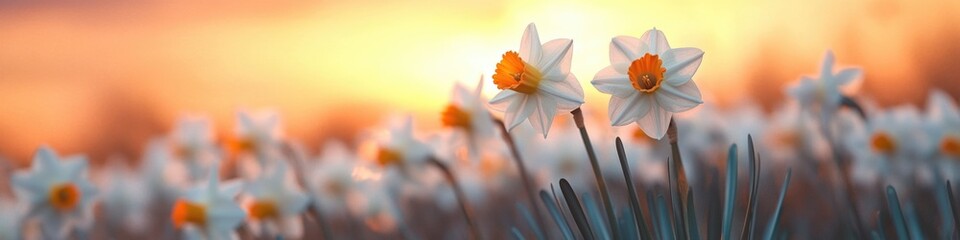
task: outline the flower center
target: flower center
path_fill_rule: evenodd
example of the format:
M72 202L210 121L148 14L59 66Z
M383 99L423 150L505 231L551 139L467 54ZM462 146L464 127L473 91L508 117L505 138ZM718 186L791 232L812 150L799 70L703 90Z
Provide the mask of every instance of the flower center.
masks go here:
M471 128L470 114L459 107L455 105L451 104L443 111L441 121L443 126L450 127L458 127L468 131L473 128Z
M888 134L884 132L876 132L871 138L871 147L875 150L882 153L888 154L893 153L896 149L896 144L893 138Z
M502 55L502 60L498 63L493 79L498 89L502 90L507 89L522 93L529 94L536 92L542 76L539 70L523 61L515 51L508 51Z
M52 187L49 193L49 201L52 206L56 209L62 211L70 210L79 204L81 194L78 188L75 184L69 183L64 183Z
M628 70L628 75L633 87L639 91L645 93L652 93L659 89L663 80L666 69L662 67L662 61L658 56L647 53L642 57L633 61Z
M956 157L960 157L960 139L953 137L948 136L943 138L940 144L940 149L943 154Z
M200 226L204 226L206 223L206 213L205 206L180 199L175 204L172 211L171 218L173 221L175 227L179 228L186 224L194 224Z
M262 201L256 201L249 205L248 209L250 217L253 219L261 220L268 219L274 219L279 217L279 210L275 202L268 200L264 200Z
M395 164L399 165L402 161L402 157L400 153L396 151L390 149L384 148L379 148L377 154L377 163L384 167Z

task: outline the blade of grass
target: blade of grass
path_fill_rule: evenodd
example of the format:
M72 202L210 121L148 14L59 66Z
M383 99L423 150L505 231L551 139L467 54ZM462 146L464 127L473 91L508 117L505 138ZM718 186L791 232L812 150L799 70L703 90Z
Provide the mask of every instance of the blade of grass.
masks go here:
M669 191L671 198L670 206L672 209L671 213L673 217L674 233L679 239L686 239L685 234L687 230L685 221L683 216L684 214L682 201L681 198L678 174L677 164L669 159L667 159L668 165L668 170L669 182L668 180Z
M792 168L788 169L787 173L783 182L775 211L768 225L764 239L772 239L777 229L779 223L780 217L783 207L783 203L788 189L792 174Z
M577 195L573 190L569 183L565 178L561 178L560 183L561 192L562 192L565 200L577 226L583 238L589 240L594 239L594 235L588 222Z
M759 182L759 161L757 161L757 157L751 135L748 135L748 154L750 173L750 190L748 200L748 206L741 235L741 240L753 239L752 235L754 231L757 203L758 205L757 193Z
M639 235L643 237L643 239L652 239L650 233L646 227L643 211L640 205L639 201L631 174L630 167L626 159L626 155L622 141L619 136L616 139L616 147L621 167L626 183L630 203L630 207L632 210L634 222L636 226L637 231L639 231Z
M720 192L719 171L717 167L711 167L710 182L707 190L708 196L706 197L708 205L707 230L707 239L720 239L722 223L722 217L721 213L722 209Z
M726 189L723 213L722 235L721 239L726 240L731 239L731 231L733 227L733 219L735 203L737 198L737 182L738 172L737 146L736 144L732 144L729 149L728 154L727 171L726 184L725 191Z
M692 239L698 240L703 238L701 238L697 222L697 219L695 211L695 206L693 193L693 189L692 187L688 189L686 203L687 201L687 207L686 211L687 215L687 224L689 231L687 235Z
M597 204L593 199L590 194L586 193L581 195L585 209L590 221L597 223L592 226L604 226L604 221L603 216ZM611 237L611 233L607 232L607 229L602 227L595 227L593 232L597 234L597 239L614 239Z
M541 190L539 193L541 199L554 221L558 228L560 229L564 239L569 240L575 239L572 230L561 211L551 197L545 190Z
M645 192L647 202L647 206L648 210L651 214L651 223L652 235L663 239L664 235L660 232L659 217L659 212L656 207L656 202L654 197L652 191L649 190ZM652 239L654 238L649 238Z
M960 214L958 214L958 209L956 201L954 196L952 187L950 182L949 179L946 183L946 193L948 197L949 203L951 210L952 216L953 214L954 231L960 231Z
M887 204L890 212L891 217L898 239L908 239L909 233L905 221L899 200L896 191L892 186L888 185L886 189Z
M515 239L520 240L525 240L525 239L521 233L516 227L512 227L511 230L511 232Z
M908 230L911 236L911 239L927 239L923 235L918 218L919 217L912 203L908 201L904 207L904 216L907 224Z
M658 195L656 200L658 215L658 219L660 227L660 231L662 235L661 239L678 239L674 237L673 230L670 229L673 227L669 219L668 212L669 211L666 205L666 201L663 195Z
M517 202L516 207L522 215L527 223L531 227L535 234L537 238L541 240L546 239L541 228L537 225L535 220L530 210L526 206L519 202Z
M638 239L640 238L636 231L630 229L635 226L635 220L632 214L631 209L624 208L621 212L618 218L618 222L619 228L621 232L619 236L623 239ZM651 239L649 238L643 238L646 239Z

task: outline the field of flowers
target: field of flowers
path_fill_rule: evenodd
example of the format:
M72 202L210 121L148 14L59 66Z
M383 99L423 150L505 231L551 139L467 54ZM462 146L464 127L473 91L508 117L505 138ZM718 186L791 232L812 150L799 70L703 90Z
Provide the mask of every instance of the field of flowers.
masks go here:
M590 77L572 75L572 39L540 39L536 26L530 23L520 37L520 45L504 52L499 62L490 62L493 76L480 76L475 86L456 85L445 108L435 111L443 126L443 131L419 131L410 115L397 114L359 134L358 141L329 141L320 149L313 149L283 135L278 111L242 111L237 114L233 133L215 133L208 118L184 116L169 133L150 142L138 164L116 161L94 168L81 153L61 154L49 146L38 146L29 168L15 169L6 163L0 190L0 239L734 239L955 239L960 231L960 213L951 182L960 178L960 113L953 95L931 90L925 105L882 108L844 88L854 82L864 81L862 69L834 67L844 58L826 50L821 63L794 63L810 67L810 74L784 89L791 98L769 115L750 102L723 111L703 99L694 78L705 53L697 47L671 46L663 30L652 29L640 36L615 36L609 42L609 65ZM608 109L582 109L585 91L598 91L609 95ZM500 90L495 96L484 96L480 90L488 83ZM580 83L588 80L594 88L583 89Z

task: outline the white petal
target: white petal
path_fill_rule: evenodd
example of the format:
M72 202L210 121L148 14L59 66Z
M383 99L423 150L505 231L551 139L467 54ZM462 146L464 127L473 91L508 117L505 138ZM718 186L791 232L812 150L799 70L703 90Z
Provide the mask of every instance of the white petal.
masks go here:
M652 138L659 140L664 136L668 127L670 119L672 114L661 108L654 106L646 115L640 118L641 119L636 122L645 133Z
M462 83L458 82L454 85L451 96L451 103L460 106L464 106L464 104L470 101L471 96L465 86Z
M838 86L845 85L862 76L862 69L858 68L847 68L842 70L834 76L834 83Z
M688 110L698 105L703 103L701 99L701 95L698 88L694 82L688 80L688 82L677 87L670 86L669 84L663 84L659 90L654 94L660 107L670 112L676 113Z
M802 106L807 106L813 102L816 89L815 82L814 84L813 80L807 77L802 77L798 85L788 89L788 94L792 96L800 102Z
M298 215L306 210L309 203L309 198L305 194L299 193L300 194L295 194L289 197L286 201L284 206L284 214L289 215Z
M555 101L563 102L569 105L574 105L578 106L584 103L584 93L582 89L576 81L574 76L573 82L569 81L555 82L542 82L539 87L539 90L547 96L541 93L541 97L555 98ZM573 76L571 73L569 76Z
M522 122L528 118L533 112L537 104L529 100L533 97L531 96L523 94L521 99L512 102L508 108L505 112L504 121L507 126L509 131L516 127Z
M50 181L42 178L38 174L34 173L26 172L15 172L10 182L16 187L22 189L26 191L30 194L31 199L39 197L41 195L48 193L50 185Z
M625 73L616 71L616 67L612 65L603 69L597 73L591 83L598 91L608 94L623 98L633 93L637 92L630 83L629 76ZM623 63L618 65L624 65Z
M638 120L643 116L648 113L651 108L651 96L643 94L636 93L627 97L628 98L611 97L608 107L608 114L611 121L611 125L616 126L622 126Z
M639 54L641 53L640 48L640 39L634 37L628 36L617 36L612 39L610 45L609 53L610 63L613 64L626 62L628 63L640 57Z
M47 146L41 146L37 151L34 156L33 163L33 169L39 170L44 169L57 169L59 165L59 158L56 152L51 148Z
M243 189L243 183L239 180L231 180L224 182L220 187L219 185L219 190L221 194L230 198L232 198L238 195Z
M489 101L489 106L490 108L499 112L505 112L508 108L513 102L519 101L526 95L512 90L502 90Z
M831 50L827 50L825 54L824 59L823 59L820 71L821 71L821 79L825 79L832 75L834 62L835 60L833 52Z
M662 31L658 30L654 28L654 29L649 30L642 35L640 39L640 53L637 55L641 55L647 53L659 55L670 49L670 47Z
M58 177L69 181L75 181L81 179L86 172L88 168L88 163L86 157L75 157L61 162L61 171L63 171L59 173L63 175Z
M235 228L241 224L246 217L245 212L236 204L232 202L224 202L220 204L212 204L207 207L207 214L208 222L213 229L222 230L229 230Z
M531 22L526 28L523 34L521 41L521 45L519 50L519 54L522 60L526 61L528 63L535 63L539 62L542 54L542 47L535 24Z
M931 119L940 121L944 120L951 121L956 121L960 120L960 111L958 111L957 106L950 96L942 90L934 89L929 95L927 102L927 110L928 114Z
M678 48L668 50L661 56L664 66L667 70L665 73L665 80L668 84L676 86L683 84L689 81L696 72L702 62L703 51L697 48Z
M555 116L557 112L557 103L555 99L547 96L537 96L528 98L536 104L536 108L534 114L530 115L530 122L532 126L546 138Z
M561 73L569 73L570 69L572 54L572 40L568 39L554 39L542 45L542 58L535 64L542 73L546 73L554 71L558 71Z

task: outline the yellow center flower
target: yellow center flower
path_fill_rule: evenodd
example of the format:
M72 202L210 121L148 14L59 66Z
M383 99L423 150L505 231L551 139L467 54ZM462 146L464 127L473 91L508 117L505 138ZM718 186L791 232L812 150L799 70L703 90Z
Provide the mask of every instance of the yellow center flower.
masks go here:
M504 90L507 89L522 93L529 94L536 92L542 77L540 72L535 67L528 64L522 60L516 52L512 51L508 51L502 55L502 60L498 63L493 79L498 89Z
M200 226L204 226L206 223L206 211L205 206L180 199L175 204L172 211L171 218L173 221L175 227L179 228L186 224L194 224Z
M875 151L887 154L893 153L896 149L896 144L893 138L888 134L884 132L876 132L871 138L870 142L871 146Z
M380 148L377 152L377 160L376 158L378 164L385 167L390 165L397 164L401 163L403 159L400 153L389 149L384 148Z
M248 207L249 214L252 219L262 220L267 219L277 219L280 215L279 208L275 202L268 200L262 201L255 201L251 204Z
M960 140L955 137L948 137L943 138L940 144L940 149L943 154L956 157L960 157Z
M633 87L637 90L644 93L652 93L658 90L663 82L666 69L662 67L662 60L656 55L652 55L647 53L642 57L632 62L628 70L628 75Z
M471 127L470 114L459 107L455 105L451 104L443 111L441 121L443 126L450 127L458 127L468 131L472 129Z
M81 194L78 188L75 184L69 183L64 183L55 186L51 188L48 198L50 204L56 209L62 211L70 210L77 206L80 202Z

